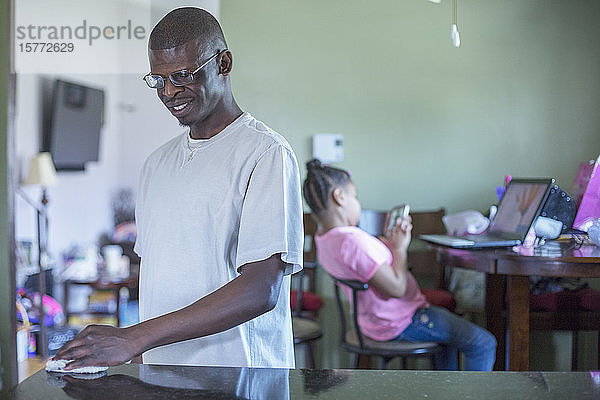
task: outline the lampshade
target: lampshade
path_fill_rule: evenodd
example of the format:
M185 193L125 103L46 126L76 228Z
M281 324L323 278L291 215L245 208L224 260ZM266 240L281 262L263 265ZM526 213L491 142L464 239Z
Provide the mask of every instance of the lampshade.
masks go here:
M42 152L32 157L30 164L29 172L24 184L29 185L33 185L35 184L45 186L54 186L57 182L57 174L51 156L49 152Z

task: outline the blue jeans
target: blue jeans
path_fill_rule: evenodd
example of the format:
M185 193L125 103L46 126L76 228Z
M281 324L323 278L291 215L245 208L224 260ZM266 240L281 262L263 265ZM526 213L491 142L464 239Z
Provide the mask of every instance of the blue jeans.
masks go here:
M410 341L414 342L421 341L431 341L445 344L442 351L435 355L435 364L437 369L446 370L458 370L458 350L465 355L465 370L478 371L491 371L495 362L496 346L496 339L490 332L440 307L430 306L431 307L418 309L412 318L412 322L395 340Z

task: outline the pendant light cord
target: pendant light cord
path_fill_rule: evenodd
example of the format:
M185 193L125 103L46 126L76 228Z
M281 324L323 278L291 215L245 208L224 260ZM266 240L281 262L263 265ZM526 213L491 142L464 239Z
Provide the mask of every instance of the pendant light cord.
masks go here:
M453 10L452 23L456 25L457 25L457 0L452 0L453 2Z

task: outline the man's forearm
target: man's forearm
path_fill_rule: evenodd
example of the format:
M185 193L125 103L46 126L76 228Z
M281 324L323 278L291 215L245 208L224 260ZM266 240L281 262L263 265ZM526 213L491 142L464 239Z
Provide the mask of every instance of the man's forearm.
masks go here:
M285 267L278 254L262 261L248 264L241 267L241 275L221 288L186 307L168 314L149 320L128 328L119 328L103 325L89 325L73 339L65 344L56 354L57 359L72 360L65 368L70 369L86 366L103 365L109 366L121 364L136 358L145 351L158 346L209 335L229 329L272 309L278 300Z
M221 288L184 308L143 322L126 329L132 345L136 354L140 354L155 347L190 339L206 336L227 330L258 316L270 310L275 306L279 293L283 276L283 268L276 269L271 265L265 268L271 270L272 279L265 279L264 275L254 273L250 270L244 272L239 276ZM260 263L276 263L282 264L280 260L269 260ZM262 264L252 268L263 268Z

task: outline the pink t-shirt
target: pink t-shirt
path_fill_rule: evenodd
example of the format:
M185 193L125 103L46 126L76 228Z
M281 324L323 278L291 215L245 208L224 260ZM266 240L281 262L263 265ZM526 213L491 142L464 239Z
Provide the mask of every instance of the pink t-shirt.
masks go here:
M362 282L368 282L375 273L378 267L385 264L392 265L392 253L383 242L357 227L348 226L334 228L322 235L315 235L317 254L320 265L332 275L340 279L358 280ZM379 341L386 341L395 338L408 327L416 310L429 305L420 290L413 276L408 272L406 294L401 298L389 297L379 292L371 285L367 291L358 292L358 321L362 331L366 336ZM351 302L351 290L343 285L343 289Z

